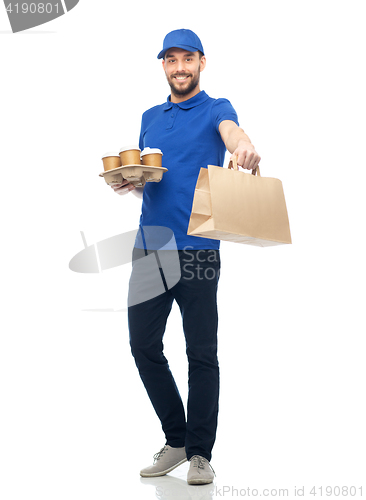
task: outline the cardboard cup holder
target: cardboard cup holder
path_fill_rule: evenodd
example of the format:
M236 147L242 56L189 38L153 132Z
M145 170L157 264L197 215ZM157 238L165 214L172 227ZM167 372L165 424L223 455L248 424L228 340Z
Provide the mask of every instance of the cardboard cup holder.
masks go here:
M161 167L147 166L134 164L136 165L128 165L119 167L115 169L103 172L98 176L104 177L106 183L111 185L114 184L120 184L125 179L136 187L140 187L144 186L146 182L160 182L163 175L168 169Z
M124 178L136 187L140 187L144 186L146 182L160 182L164 173L169 169L162 167L162 153L159 149L146 147L142 152L137 146L131 146L120 149L119 153L107 153L102 158L105 171L98 175L104 178L106 183L110 185L117 184L121 184Z

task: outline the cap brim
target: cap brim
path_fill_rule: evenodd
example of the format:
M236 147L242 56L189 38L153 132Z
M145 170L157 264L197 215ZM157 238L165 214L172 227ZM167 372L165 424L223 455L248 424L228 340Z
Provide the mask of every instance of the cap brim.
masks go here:
M199 50L195 47L187 45L182 45L178 44L171 47L164 49L158 54L157 58L159 59L164 58L166 52L172 48L180 48L191 52L195 52Z

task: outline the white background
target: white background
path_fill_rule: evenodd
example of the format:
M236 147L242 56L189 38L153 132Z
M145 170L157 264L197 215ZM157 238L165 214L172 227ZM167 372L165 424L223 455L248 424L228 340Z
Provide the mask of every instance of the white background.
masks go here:
M223 2L128 2L82 0L69 14L27 32L12 34L4 7L0 9L1 78L1 280L2 295L0 373L1 387L0 436L1 472L0 495L4 500L23 499L217 498L221 488L258 489L288 488L291 498L295 488L305 487L305 497L313 486L362 486L366 495L364 420L365 292L364 237L365 219L365 38L363 2L227 0ZM283 183L294 244L264 249L223 242L221 248L222 269L219 288L219 353L221 380L219 426L212 461L216 474L214 487L186 487L187 464L157 481L140 481L139 470L152 462L152 456L164 445L164 437L130 354L126 312L92 312L85 309L124 309L130 269L128 265L99 274L77 274L69 270L69 260L84 247L79 231L84 231L88 245L116 234L137 228L141 201L131 195L118 197L98 174L102 171L101 154L138 141L141 115L145 109L165 101L170 92L157 57L166 32L183 27L195 30L202 40L208 62L200 85L211 97L228 97L238 114L239 120L261 157L261 175L278 177ZM187 364L179 310L174 305L165 336L165 352L185 402L187 395Z

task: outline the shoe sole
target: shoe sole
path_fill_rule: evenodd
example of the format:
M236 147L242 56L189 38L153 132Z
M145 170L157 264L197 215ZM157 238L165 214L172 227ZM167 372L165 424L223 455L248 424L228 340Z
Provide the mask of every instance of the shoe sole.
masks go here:
M191 485L198 484L208 484L213 482L213 479L205 479L197 478L199 479L195 479L187 480L187 483Z
M144 473L140 472L140 476L145 477L156 477L165 475L173 470L179 466L187 461L187 457L176 464L169 468L163 471L154 473Z

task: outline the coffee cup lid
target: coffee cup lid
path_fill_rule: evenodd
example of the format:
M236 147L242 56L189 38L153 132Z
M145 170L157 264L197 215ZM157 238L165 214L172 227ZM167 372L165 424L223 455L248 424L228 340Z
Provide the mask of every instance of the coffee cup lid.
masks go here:
M156 148L151 148L147 147L142 151L141 156L143 156L149 154L159 154L163 155L163 154L160 149Z
M136 150L141 151L139 147L135 145L131 145L133 146L125 146L120 149L119 153L124 152L130 150Z
M105 153L102 157L102 159L108 157L115 157L113 156L119 157L119 153L113 152L107 152L109 153Z

